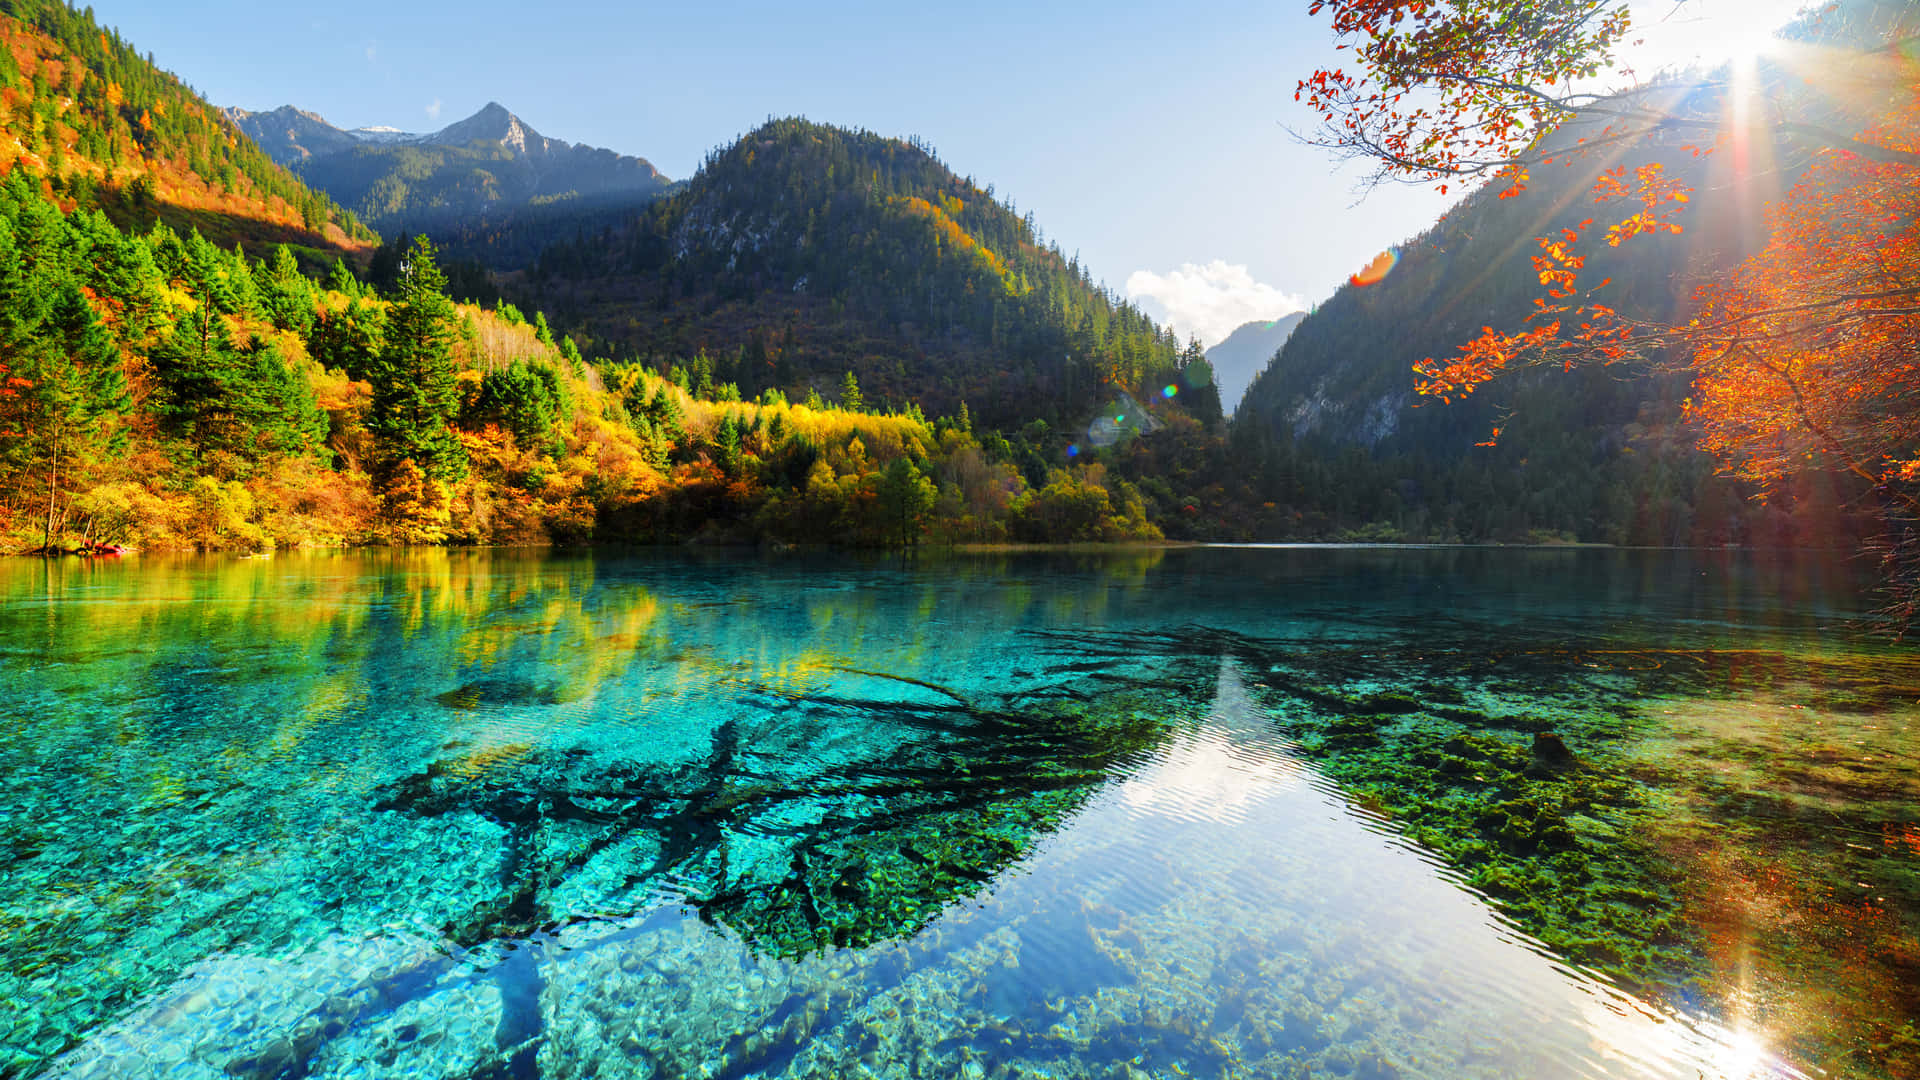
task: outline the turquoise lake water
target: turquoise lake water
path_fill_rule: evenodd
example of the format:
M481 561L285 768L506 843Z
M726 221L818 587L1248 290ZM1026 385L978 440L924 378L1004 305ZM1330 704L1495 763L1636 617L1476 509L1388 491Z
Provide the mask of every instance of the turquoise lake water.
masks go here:
M441 551L0 563L0 1075L72 1077L1053 1077L1758 1077L1919 1075L1920 1057L1920 663L1857 630L1859 567L1817 557L1580 550L1221 548L918 558Z

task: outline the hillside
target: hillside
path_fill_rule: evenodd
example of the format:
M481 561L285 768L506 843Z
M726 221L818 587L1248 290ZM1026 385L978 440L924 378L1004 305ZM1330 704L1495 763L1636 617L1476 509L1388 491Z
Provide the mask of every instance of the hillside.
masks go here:
M547 249L530 272L508 286L607 353L655 357L711 356L718 376L750 394L765 387L801 394L811 385L828 391L850 370L873 401L917 402L930 413L951 413L963 402L990 425L1083 424L1114 388L1159 387L1181 363L1173 335L1092 281L1084 268L1038 240L1032 223L913 142L793 119L775 120L712 155L684 188L613 225L576 235Z
M1223 410L1231 417L1256 377L1263 371L1294 330L1307 315L1303 312L1295 312L1274 320L1249 322L1237 328L1225 339L1206 350L1206 357L1214 369Z
M314 114L286 106L265 113L228 108L227 115L273 158L369 222L388 232L436 230L455 222L470 228L477 219L495 218L531 207L582 206L614 200L628 206L654 198L671 185L646 159L546 137L498 103L490 103L474 115L430 134L414 134L382 129L342 130Z
M0 181L0 430L17 435L0 441L0 551L87 549L97 544L240 549L353 544L746 541L898 546L933 540L1094 540L1159 537L1137 490L1099 467L1061 458L1024 475L996 434L976 438L966 415L930 421L918 411L862 406L857 383L843 383L840 404L789 402L775 390L748 401L704 371L585 360L574 342L503 303L490 311L450 301L430 243L416 239L392 288L377 293L335 263L324 286L303 275L286 246L262 261L162 227L123 233L95 212L65 211L19 170Z
M78 12L55 0L0 0L0 107L4 107L4 137L0 137L0 172L18 167L44 179L49 190L71 205L100 208L118 223L143 227L157 220L183 232L193 228L225 248L237 242L257 251L282 242L309 251L317 262L329 261L342 253L365 253L377 239L364 225L271 160L177 77L154 66L114 31L99 27L89 11Z
M1453 404L1416 397L1411 367L1425 358L1450 356L1485 326L1522 327L1542 289L1528 255L1537 252L1536 240L1607 212L1593 207L1593 184L1612 157L1572 155L1535 172L1526 192L1506 199L1493 186L1474 193L1428 231L1397 248L1398 262L1378 284L1345 286L1298 325L1272 363L1255 381L1235 418L1278 464L1271 490L1335 521L1363 521L1420 538L1554 538L1656 544L1799 543L1815 540L1786 515L1792 500L1756 507L1749 491L1715 475L1714 461L1694 449L1694 432L1680 418L1688 377L1656 356L1638 365L1572 371L1522 371ZM1641 236L1614 248L1599 240L1585 245L1587 282L1607 281L1605 303L1653 321L1673 318L1683 310L1700 272L1733 259L1757 240L1753 221L1740 219L1734 199L1709 199L1691 213L1681 235ZM1635 149L1700 191L1728 190L1730 163L1721 157L1697 158L1677 144ZM1559 136L1570 143L1582 133L1577 125Z

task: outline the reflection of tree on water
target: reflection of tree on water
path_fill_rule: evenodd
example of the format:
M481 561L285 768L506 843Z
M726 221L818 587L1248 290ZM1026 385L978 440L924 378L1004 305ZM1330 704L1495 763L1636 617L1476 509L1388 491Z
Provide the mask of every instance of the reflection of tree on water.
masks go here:
M524 937L580 916L569 901L590 880L596 912L632 911L665 893L684 897L707 919L728 925L761 951L791 957L827 948L860 947L914 933L948 905L981 889L1168 732L1167 690L1203 701L1215 678L1207 666L1183 662L1152 678L1107 677L1079 688L1053 685L1041 696L987 707L962 704L963 695L942 689L950 702L910 702L819 696L749 698L715 729L705 761L665 765L600 760L585 750L534 751L494 768L468 769L463 758L447 758L381 789L376 809L423 816L475 813L506 829L498 897L446 929L461 946ZM850 732L879 734L856 758L827 743Z

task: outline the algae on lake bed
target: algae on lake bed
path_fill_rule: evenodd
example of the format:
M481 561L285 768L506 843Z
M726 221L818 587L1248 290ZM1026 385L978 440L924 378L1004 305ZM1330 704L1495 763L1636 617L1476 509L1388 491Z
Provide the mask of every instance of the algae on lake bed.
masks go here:
M1832 1075L1901 1077L1920 1070L1920 761L1920 662L1896 652L1844 657L1773 652L1611 648L1555 650L1578 661L1543 671L1532 653L1432 650L1406 655L1367 649L1367 677L1355 679L1355 651L1286 648L1278 655L1248 643L1245 660L1265 666L1266 697L1277 724L1355 800L1446 861L1522 928L1567 957L1649 995L1708 1002ZM1558 769L1542 765L1540 746L1572 746L1579 763ZM1408 689L1427 705L1406 708Z
M793 558L552 558L481 552L91 568L67 587L0 582L0 704L25 722L0 730L0 851L0 993L23 1007L0 1015L0 1072L122 1079L162 1075L548 1077L947 1075L1102 1080L1145 1076L1730 1079L1824 1068L1837 1077L1911 1073L1913 859L1920 851L1912 768L1913 667L1894 651L1820 645L1822 630L1699 572L1718 565L1675 554L1171 551L1149 565L1041 558L885 566Z

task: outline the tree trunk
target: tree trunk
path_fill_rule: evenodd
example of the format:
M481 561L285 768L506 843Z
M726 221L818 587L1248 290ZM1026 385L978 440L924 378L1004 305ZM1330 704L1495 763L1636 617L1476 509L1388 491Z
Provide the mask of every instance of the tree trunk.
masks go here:
M46 517L43 533L43 549L51 553L52 547L51 537L53 532L57 486L58 450L58 440L56 435L51 444L49 458L49 487Z

